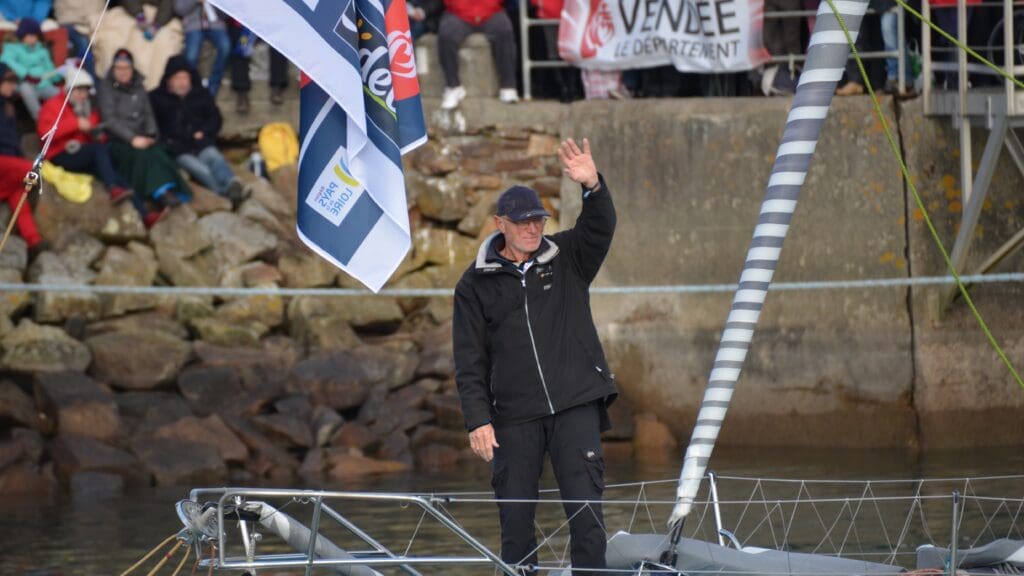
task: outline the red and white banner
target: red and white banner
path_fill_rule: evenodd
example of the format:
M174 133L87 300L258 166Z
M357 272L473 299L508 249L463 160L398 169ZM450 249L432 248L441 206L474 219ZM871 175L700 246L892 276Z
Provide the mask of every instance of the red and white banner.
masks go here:
M565 0L559 32L559 53L561 58L581 68L603 70L643 68L672 64L678 71L715 73L750 70L766 62L770 56L762 45L763 0Z

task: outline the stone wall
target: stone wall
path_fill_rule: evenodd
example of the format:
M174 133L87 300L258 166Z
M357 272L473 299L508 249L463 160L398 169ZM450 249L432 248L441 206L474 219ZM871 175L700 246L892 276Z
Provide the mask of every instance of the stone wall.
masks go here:
M119 488L127 483L175 484L272 482L282 484L338 482L357 474L483 466L468 450L452 376L449 298L180 297L176 296L13 293L0 297L0 493ZM785 100L682 100L502 105L488 98L469 98L458 112L443 113L428 99L431 142L406 158L414 247L389 286L451 288L491 228L487 218L500 191L515 182L535 187L555 216L550 229L569 226L579 209L579 191L562 179L554 152L560 137L588 137L616 199L620 219L616 241L597 283L601 285L734 283L748 243L787 109ZM849 447L938 447L1021 444L1024 397L1001 367L960 302L940 316L935 289L896 289L772 292L722 436L722 444ZM82 285L281 287L355 287L354 281L317 259L295 237L296 172L287 166L263 181L240 171L252 196L236 210L205 189L148 232L130 206L111 207L99 186L85 205L72 205L50 190L40 198L35 215L54 248L29 262L23 241L14 237L0 256L0 281ZM940 274L942 269L865 98L835 102L775 279L782 281L879 278ZM665 452L687 438L732 296L724 294L594 296L593 309L622 391L608 450L615 453ZM953 133L940 121L924 120L914 100L897 109L888 102L889 120L897 123L908 160L948 246L958 218ZM976 300L1013 360L1022 358L1020 287L993 284L975 289ZM1021 227L1017 177L1004 160L972 261ZM1020 255L1002 269L1020 269Z

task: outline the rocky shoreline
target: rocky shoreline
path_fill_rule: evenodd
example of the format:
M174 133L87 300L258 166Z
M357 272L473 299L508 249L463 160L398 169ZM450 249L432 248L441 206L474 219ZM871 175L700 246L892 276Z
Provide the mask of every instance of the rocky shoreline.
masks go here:
M0 494L50 493L56 490L119 492L127 484L183 485L224 482L293 484L343 481L356 476L410 470L445 471L477 461L469 450L455 387L450 328L451 298L219 296L6 292L0 300ZM35 209L40 229L54 246L29 263L24 243L13 237L0 257L0 282L74 285L205 286L268 288L357 287L354 282L303 247L294 233L297 175L294 167L283 167L264 180L242 171L250 197L233 212L229 202L197 186L194 202L180 207L148 232L130 205L111 207L99 183L86 204L70 204L47 186ZM490 127L466 133L432 135L431 142L406 159L414 247L389 286L411 288L450 288L474 256L479 240L491 232L487 218L500 191L515 181L536 188L554 215L559 213L560 172L555 155L557 135L546 129ZM607 436L623 452L631 452L634 440L642 446L670 445L675 441L665 427L646 417L635 420L624 400L612 414L619 426Z

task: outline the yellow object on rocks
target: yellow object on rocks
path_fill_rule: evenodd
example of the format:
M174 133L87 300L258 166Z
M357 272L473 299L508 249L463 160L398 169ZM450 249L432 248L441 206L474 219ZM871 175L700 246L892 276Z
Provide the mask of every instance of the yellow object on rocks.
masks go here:
M267 166L267 171L272 172L283 166L296 163L299 155L299 142L295 131L290 124L283 122L274 122L266 125L259 131L258 142L260 151Z
M92 192L92 175L70 172L49 162L42 162L41 175L44 180L52 184L63 198L71 202L81 204L86 202L90 199Z

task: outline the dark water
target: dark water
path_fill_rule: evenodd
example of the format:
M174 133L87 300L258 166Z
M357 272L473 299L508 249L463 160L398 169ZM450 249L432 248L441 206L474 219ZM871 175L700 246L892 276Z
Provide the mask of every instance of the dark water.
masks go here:
M918 506L909 498L919 486L912 483L797 484L733 479L727 477L834 479L890 479L972 477L1024 474L1024 448L917 454L886 451L718 450L711 467L722 477L719 487L724 526L733 530L744 544L849 555L911 564L914 547L923 543L949 544L952 490L966 494L959 540L962 546L1006 536L1024 538L1024 478L945 482L923 485ZM132 492L114 500L82 501L63 495L47 501L11 499L0 501L0 574L52 574L75 575L118 574L180 526L172 504L187 495L187 489L153 489ZM468 548L438 525L426 520L420 525L421 511L390 503L369 505L338 501L336 508L394 551L411 554L469 554ZM611 488L606 492L605 519L609 533L621 530L663 533L675 487L673 482ZM482 466L443 476L410 475L381 478L328 488L385 492L461 492L488 489L487 467ZM465 502L468 495L446 505L446 509L471 533L493 549L498 550L496 508L492 502ZM641 463L609 455L607 476L610 484L675 478L679 472L677 456ZM541 548L542 561L555 562L565 553L566 537L560 504L540 504L537 521L543 534L555 536ZM688 520L686 534L706 539L715 539L713 516L707 506L698 506ZM425 567L424 574L491 574L491 568ZM312 507L299 502L273 501L296 518L307 518ZM342 546L353 545L327 522L327 532ZM269 537L260 550L286 551ZM543 485L553 487L553 479L546 477ZM869 495L882 500L864 500Z

